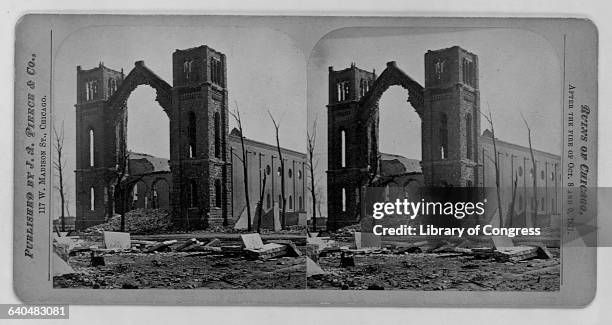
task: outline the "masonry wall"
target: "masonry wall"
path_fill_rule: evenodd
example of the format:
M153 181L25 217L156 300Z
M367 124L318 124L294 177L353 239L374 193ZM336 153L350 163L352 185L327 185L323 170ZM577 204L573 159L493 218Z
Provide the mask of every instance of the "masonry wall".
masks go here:
M560 156L540 151L534 149L534 156L536 161L537 195L534 196L533 183L534 171L529 148L496 139L496 144L498 156L500 175L500 189L503 207L503 213L507 214L508 207L511 202L515 176L517 180L517 187L514 207L517 217L509 222L513 225L520 226L550 226L550 215L561 214L561 161ZM496 188L493 141L488 130L480 139L480 159L484 187L491 188ZM536 216L533 213L535 202L534 197L536 197L538 203ZM496 205L496 198L491 204Z
M263 190L263 205L264 213L268 213L276 203L282 208L281 189L280 162L276 146L251 140L244 139L247 154L248 184L252 220L255 221L256 206ZM287 202L287 212L306 212L311 204L307 194L306 177L306 154L282 148L282 152L285 165L285 198ZM242 147L239 134L231 134L229 138L232 166L232 188L233 216L235 220L246 212L246 200L244 184L244 174L242 160ZM264 174L266 178L265 189L263 187Z

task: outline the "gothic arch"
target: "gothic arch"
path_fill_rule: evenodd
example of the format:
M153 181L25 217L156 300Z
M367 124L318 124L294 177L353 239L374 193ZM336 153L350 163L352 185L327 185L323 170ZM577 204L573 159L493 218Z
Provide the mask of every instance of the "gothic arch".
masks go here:
M407 90L408 94L408 101L413 106L419 117L422 117L424 108L423 87L398 68L395 61L387 62L387 67L379 77L375 81L371 88L359 102L360 111L363 121L369 121L375 116L379 109L378 105L379 101L383 94L389 87L397 85Z
M148 85L156 90L156 100L170 119L171 115L172 103L172 87L165 81L158 76L144 65L144 61L136 61L134 67L123 81L119 87L109 99L108 101L111 108L122 108L126 106L127 100L131 93L140 85Z

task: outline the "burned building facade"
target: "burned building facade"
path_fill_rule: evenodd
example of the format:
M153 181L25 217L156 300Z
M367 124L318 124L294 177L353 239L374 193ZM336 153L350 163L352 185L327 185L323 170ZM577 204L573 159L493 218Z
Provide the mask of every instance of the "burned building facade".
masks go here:
M337 71L329 67L328 140L327 202L328 206L328 228L332 230L358 222L360 216L362 198L367 187L391 185L405 197L409 193L415 194L417 187L474 187L496 186L490 182L496 170L484 158L490 156L492 151L491 139L481 134L478 56L457 46L428 52L424 56L425 72L425 87L419 84L398 68L395 62L388 62L385 70L378 76L374 73L360 69L353 64L349 68ZM393 155L381 153L378 148L379 122L379 101L383 93L392 85L399 85L407 91L409 104L421 118L421 143L422 155L418 169L396 156L398 162L404 161L405 171L393 176L394 171L387 170ZM556 180L560 157L538 151L536 159L547 176L553 171ZM518 170L518 160L529 156L529 148L503 143L500 148L512 152L512 169ZM542 181L546 197L537 199L547 201L546 206L558 206L558 200L553 202L551 195L557 191L557 182ZM506 173L504 184L510 186L512 173ZM524 181L523 186L530 186Z
M184 50L176 50L173 54L173 86L167 83L146 67L142 61L138 61L127 76L121 71L112 70L102 64L90 70L77 69L76 138L76 228L81 229L104 222L116 211L115 193L120 175L126 174L128 155L126 145L128 109L126 101L134 89L141 85L148 85L157 91L156 100L168 116L170 129L170 172L172 176L170 199L173 221L178 227L195 228L204 228L210 225L227 225L232 223L231 180L231 164L228 137L228 116L225 55L207 46L201 46Z

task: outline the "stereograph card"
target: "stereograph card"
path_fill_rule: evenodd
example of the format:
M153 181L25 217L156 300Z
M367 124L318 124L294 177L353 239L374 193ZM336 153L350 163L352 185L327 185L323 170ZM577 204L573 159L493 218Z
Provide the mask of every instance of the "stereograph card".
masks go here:
M107 304L430 306L578 307L588 304L595 295L597 230L597 30L591 22L582 19L251 16L146 16L87 14L27 14L16 25L15 63L14 222L14 284L17 295L26 303Z

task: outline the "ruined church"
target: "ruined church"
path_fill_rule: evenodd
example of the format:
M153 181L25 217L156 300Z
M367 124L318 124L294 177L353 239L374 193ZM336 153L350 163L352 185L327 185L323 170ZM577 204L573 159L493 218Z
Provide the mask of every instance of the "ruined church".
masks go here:
M180 228L203 229L213 226L232 226L246 214L245 190L243 184L242 161L237 159L241 154L240 134L236 131L229 132L229 120L226 55L202 44L198 47L175 51L172 56L173 85L160 78L141 61L137 61L129 74L111 69L103 65L87 70L77 67L76 140L76 229L80 230L105 222L116 213L121 213L138 208L154 208L167 209L171 214L174 225ZM156 91L156 101L168 117L170 145L169 159L154 157L145 153L128 152L127 143L128 97L139 85L148 85ZM274 206L278 209L281 200L280 187L281 171L276 147L246 138L250 202L253 211L262 191L264 199L263 207L265 216L272 215ZM306 154L282 148L285 165L285 178L288 218L297 223L297 214L304 214L306 208L305 169ZM267 187L262 189L263 173L267 174ZM121 194L117 193L120 185L123 189Z
M425 86L421 85L399 68L395 62L388 62L385 70L378 77L375 72L361 69L354 64L343 70L329 69L328 140L327 200L328 208L328 229L336 229L357 223L360 217L362 197L367 186L379 186L401 193L397 197L419 199L419 189L426 187L459 187L476 188L495 187L496 177L492 133L488 130L481 132L478 56L457 46L424 53ZM550 222L550 217L560 211L560 156L534 149L537 169L533 169L529 148L496 139L501 193L506 203L515 192L514 209L517 215L514 225L531 225ZM407 109L414 109L421 120L421 140L422 156L418 160L379 151L379 100L384 92L393 85L399 85L407 91L408 99ZM537 177L538 191L533 191L533 177ZM538 217L544 214L548 219Z

